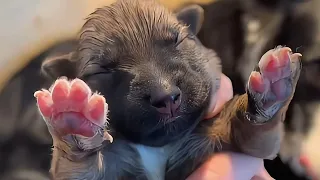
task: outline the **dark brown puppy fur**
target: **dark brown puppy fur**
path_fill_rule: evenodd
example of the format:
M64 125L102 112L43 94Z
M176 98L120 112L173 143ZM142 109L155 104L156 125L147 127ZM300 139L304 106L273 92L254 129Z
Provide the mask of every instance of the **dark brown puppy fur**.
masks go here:
M219 59L213 51L206 48L199 42L195 36L200 28L202 17L202 9L197 6L191 6L174 15L155 1L121 0L108 7L101 8L91 14L84 26L80 36L78 50L66 56L62 56L46 61L43 65L44 72L53 80L61 76L67 76L71 79L77 77L84 80L92 89L101 92L106 98L109 105L109 114L111 134L115 138L114 143L97 146L85 138L74 140L75 136L71 135L64 137L64 141L53 134L54 145L51 172L54 179L184 179L215 152L222 151L233 151L242 152L257 157L271 159L275 157L280 147L283 115L286 111L294 92L295 86L299 77L300 64L287 81L292 87L289 92L287 100L267 109L261 109L261 102L268 102L273 100L268 94L262 96L253 92L235 97L227 103L219 116L205 121L201 121L206 113L211 96L215 95L219 87L221 69ZM164 116L155 111L150 105L149 99L156 90L176 87L181 89L182 95L181 106L179 110L179 115L173 122L167 122L171 117ZM79 142L94 145L94 148L82 149ZM153 157L153 161L146 162L146 156Z

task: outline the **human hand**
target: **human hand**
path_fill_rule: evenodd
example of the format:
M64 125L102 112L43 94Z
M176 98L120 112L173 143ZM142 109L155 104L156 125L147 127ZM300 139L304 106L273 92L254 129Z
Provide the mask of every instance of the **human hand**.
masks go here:
M236 153L220 153L215 155L204 164L186 179L188 180L251 180L274 180L267 172L264 167L262 159L242 154Z

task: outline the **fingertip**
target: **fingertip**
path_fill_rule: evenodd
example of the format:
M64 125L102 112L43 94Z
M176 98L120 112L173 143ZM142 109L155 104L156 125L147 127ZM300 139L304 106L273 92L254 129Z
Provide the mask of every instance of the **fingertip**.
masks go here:
M230 179L229 175L231 174L231 167L232 167L231 163L230 158L227 154L221 153L217 154L216 154L212 157L198 169L190 176L186 179L189 180L213 180Z
M250 179L257 174L263 167L263 160L258 158L236 153L220 153L215 155L211 158L191 175L187 180L217 180L226 179L230 180L235 179Z
M218 90L211 98L211 99L207 115L206 114L205 119L209 119L217 115L223 108L226 102L227 102L233 98L233 88L231 80L226 75L222 74L221 75L220 87Z

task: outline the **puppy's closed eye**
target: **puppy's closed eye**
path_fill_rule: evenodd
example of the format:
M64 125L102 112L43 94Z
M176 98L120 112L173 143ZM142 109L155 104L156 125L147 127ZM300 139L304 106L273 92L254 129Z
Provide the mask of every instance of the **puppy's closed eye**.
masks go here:
M176 37L175 42L175 46L178 46L187 39L193 40L197 39L194 37L196 36L189 33L185 32L183 32L179 33Z
M177 46L181 44L188 36L188 34L184 33L179 33L176 37L175 42L175 46Z
M98 63L94 64L91 64L86 66L85 70L82 74L83 79L84 78L87 78L95 75L104 74L110 74L115 72L117 67L117 64L115 63L110 63L107 65L102 65Z

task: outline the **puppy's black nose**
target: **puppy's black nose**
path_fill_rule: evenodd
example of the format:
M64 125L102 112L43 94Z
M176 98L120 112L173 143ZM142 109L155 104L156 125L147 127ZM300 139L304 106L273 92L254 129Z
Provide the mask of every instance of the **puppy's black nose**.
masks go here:
M156 108L158 111L159 112L164 114L168 114L172 116L176 116L177 109L178 109L181 103L181 91L178 87L174 86L172 86L168 89L158 89L154 91L151 95L150 101L152 106Z

